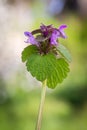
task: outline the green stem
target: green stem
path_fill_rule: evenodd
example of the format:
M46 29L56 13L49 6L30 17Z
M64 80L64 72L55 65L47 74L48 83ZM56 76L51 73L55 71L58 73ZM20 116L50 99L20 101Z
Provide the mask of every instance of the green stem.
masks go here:
M44 82L43 80L42 87L41 100L39 108L38 119L37 118L36 129L34 130L40 130L41 128L42 115L43 111L44 104L46 91L46 81L48 80L45 80Z

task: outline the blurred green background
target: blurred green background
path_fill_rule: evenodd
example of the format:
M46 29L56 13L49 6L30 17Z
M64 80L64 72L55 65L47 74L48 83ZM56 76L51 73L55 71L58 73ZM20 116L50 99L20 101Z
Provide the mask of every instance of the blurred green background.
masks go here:
M25 38L24 31L30 31L33 29L39 28L40 24L43 23L47 25L52 24L57 27L62 24L67 24L68 28L65 30L68 38L65 40L60 39L60 42L64 44L69 49L72 56L72 62L70 66L71 71L68 76L63 83L58 85L54 90L48 89L47 90L45 105L44 110L42 126L42 130L87 130L87 8L86 10L87 4L87 0L1 0L0 3L0 35L0 130L34 130L35 128L39 104L40 100L41 88L41 83L34 79L32 77L27 71L25 66L21 60L21 52L26 45L24 42Z

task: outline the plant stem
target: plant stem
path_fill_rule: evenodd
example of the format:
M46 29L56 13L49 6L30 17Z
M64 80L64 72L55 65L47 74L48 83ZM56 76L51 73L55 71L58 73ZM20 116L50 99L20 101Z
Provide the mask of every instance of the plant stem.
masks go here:
M44 104L46 91L46 84L47 80L45 80L44 82L43 80L42 87L41 100L39 108L39 111L36 125L36 129L34 130L40 130L41 128L42 115L43 111Z

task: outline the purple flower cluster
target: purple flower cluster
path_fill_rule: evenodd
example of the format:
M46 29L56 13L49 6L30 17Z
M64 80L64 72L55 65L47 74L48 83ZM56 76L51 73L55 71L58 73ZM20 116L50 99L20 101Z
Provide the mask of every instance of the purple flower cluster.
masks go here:
M66 38L67 37L64 32L64 29L68 26L64 25L61 25L58 29L53 27L54 26L50 25L46 26L47 25L42 24L40 27L39 31L41 31L41 35L45 38L48 38L49 39L49 43L52 45L57 45L58 44L57 40L59 40L57 39L61 37L62 38ZM28 40L27 38L27 41L24 42L29 43L31 43L33 45L37 45L38 46L40 44L38 40L37 42L37 39L33 36L32 32L26 32L28 31L24 32L25 36L27 36Z
M62 25L58 28L54 28L53 25L49 25L47 26L43 24L42 24L39 29L35 30L31 32L26 32L28 31L24 32L24 33L27 38L28 39L24 42L29 43L38 47L39 49L40 54L45 53L43 54L47 54L51 49L52 51L52 48L57 46L58 44L58 40L61 36L61 38L66 38L67 37L64 32L64 30L67 26L66 25ZM34 35L34 34L39 34L35 36Z

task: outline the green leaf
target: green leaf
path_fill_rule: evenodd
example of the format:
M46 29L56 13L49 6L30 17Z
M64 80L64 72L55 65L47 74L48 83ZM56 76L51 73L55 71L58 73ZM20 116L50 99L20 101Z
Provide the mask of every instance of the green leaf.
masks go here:
M69 66L69 64L62 58L60 58L56 60L56 63L52 62L53 66L54 66L52 74L50 76L47 81L47 84L49 88L55 88L56 87L58 83L62 83L62 81L66 78L69 71L70 71Z
M27 66L27 70L31 72L29 73L33 74L31 75L37 78L36 79L40 81L44 81L46 79L50 76L50 72L51 74L53 70L52 71L52 66L49 61L49 60L54 59L54 55L49 54L47 55L42 55L36 54L38 55L32 54L28 59L26 65Z
M50 88L55 88L57 84L62 82L64 78L68 77L67 76L68 71L69 73L69 66L68 64L63 58L57 59L54 54L41 55L37 54L33 54L28 57L30 58L28 58L26 63L27 69L32 75L33 77L37 77L35 78L40 81L45 81L43 80L47 79L47 86Z
M69 62L73 61L72 60L71 56L67 48L61 44L59 44L57 49L62 56Z
M28 47L24 48L24 50L22 52L22 56L21 59L22 57L22 62L25 62L30 55L34 53L37 53L37 47L33 45L29 45Z

